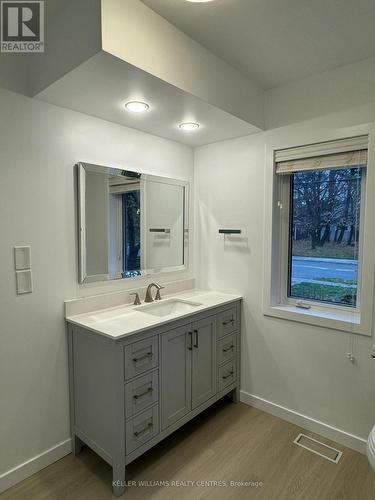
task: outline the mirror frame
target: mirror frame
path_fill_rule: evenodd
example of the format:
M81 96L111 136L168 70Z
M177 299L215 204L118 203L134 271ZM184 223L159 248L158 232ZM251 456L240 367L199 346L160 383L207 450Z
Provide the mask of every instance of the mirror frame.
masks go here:
M122 169L118 167L110 167L82 162L76 163L77 179L77 193L78 197L77 201L78 207L77 216L78 228L78 278L79 284L83 284L104 281L112 281L122 279L139 279L146 276L163 273L168 273L187 270L189 266L189 239L190 234L189 223L189 182L187 181L152 175L129 170ZM86 170L93 172L107 174L112 172L116 175L132 176L144 180L179 186L184 187L184 195L183 204L184 208L183 221L183 232L184 236L183 247L183 264L176 266L162 267L140 270L140 275L125 277L121 275L113 277L106 274L88 275L86 271L86 213L85 204L86 200L85 183Z

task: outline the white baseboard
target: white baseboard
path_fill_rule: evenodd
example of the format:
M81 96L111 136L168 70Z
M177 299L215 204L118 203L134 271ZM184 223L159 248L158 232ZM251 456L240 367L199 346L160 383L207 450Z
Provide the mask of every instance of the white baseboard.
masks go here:
M366 455L366 440L357 436L297 412L257 396L253 395L241 390L240 393L240 401L268 413L299 426L311 432L317 433L342 445Z
M0 475L0 494L4 491L37 472L67 455L71 452L72 448L71 443L71 439L68 439L21 464L6 472Z

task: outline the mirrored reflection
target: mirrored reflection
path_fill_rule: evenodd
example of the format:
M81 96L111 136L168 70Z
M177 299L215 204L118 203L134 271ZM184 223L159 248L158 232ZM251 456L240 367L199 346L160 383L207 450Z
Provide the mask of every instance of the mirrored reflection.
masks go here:
M186 267L187 249L186 227L187 215L187 184L181 181L93 165L78 164L80 247L80 282L136 277L145 274L180 269Z

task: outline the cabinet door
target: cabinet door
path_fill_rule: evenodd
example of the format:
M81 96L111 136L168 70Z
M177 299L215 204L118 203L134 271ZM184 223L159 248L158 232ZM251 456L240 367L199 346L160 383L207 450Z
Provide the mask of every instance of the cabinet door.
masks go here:
M199 406L216 394L216 316L211 316L194 323L193 324L193 340L192 363L192 407L193 409Z
M191 325L186 325L166 332L161 335L161 354L162 358L161 365L161 377L162 425L163 430L180 419L191 411L191 368L192 336Z

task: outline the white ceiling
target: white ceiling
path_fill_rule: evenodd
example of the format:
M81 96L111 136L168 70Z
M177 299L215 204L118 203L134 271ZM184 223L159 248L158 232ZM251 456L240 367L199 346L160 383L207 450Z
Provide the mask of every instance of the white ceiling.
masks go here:
M340 66L352 63L375 55L375 0L216 0L206 3L194 3L183 0L141 0L148 6L195 40L226 61L266 89L274 87Z
M126 126L180 142L194 147L214 142L255 133L260 129L169 84L122 60L102 51L68 73L35 96L37 99L78 111ZM139 100L148 102L151 110L140 114L127 112L123 105L130 100ZM178 126L182 122L193 122L201 123L200 129L189 133L181 131Z

